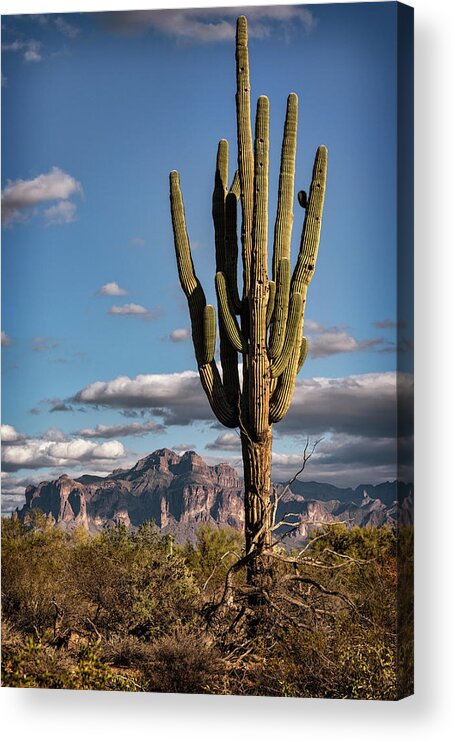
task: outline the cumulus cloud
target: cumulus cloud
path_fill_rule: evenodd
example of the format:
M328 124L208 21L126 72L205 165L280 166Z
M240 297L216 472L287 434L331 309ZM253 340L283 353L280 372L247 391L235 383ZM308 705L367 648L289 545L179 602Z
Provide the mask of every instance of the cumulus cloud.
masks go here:
M176 328L170 333L169 338L172 342L176 343L180 342L185 341L190 337L190 328Z
M8 444L15 443L19 441L24 439L25 435L18 433L14 427L8 424L1 424L1 439L3 444Z
M148 309L141 305L133 303L128 303L123 305L114 305L108 310L108 314L116 316L135 316L150 320L154 319L160 315L161 309L158 307L152 309Z
M75 38L80 32L80 28L71 23L65 19L61 15L53 18L54 25L59 32L71 39Z
M304 380L297 380L292 403L287 415L275 428L277 434L298 434L321 435L328 431L370 437L392 437L396 436L397 420L397 390L399 386L403 415L404 434L412 433L413 417L413 377L409 374L397 374L393 372L385 372L334 378L316 378Z
M5 331L1 330L1 346L4 347L8 346L12 344L12 341Z
M309 9L299 6L261 6L263 7L194 9L176 10L147 10L105 13L99 16L105 27L112 32L132 35L142 33L150 29L179 41L199 43L207 43L231 41L235 36L236 17L244 12L248 18L250 37L263 38L269 37L275 28L281 34L290 35L298 25L309 33L318 25L315 16Z
M81 438L69 438L57 429L52 429L39 437L29 437L17 432L13 426L1 426L7 428L6 437L3 441L2 452L2 467L4 472L13 472L23 469L35 469L53 467L73 468L81 464L95 466L105 466L123 459L126 453L123 444L116 440L100 443L85 440Z
M55 206L45 210L45 215L48 221L66 218L71 214L71 208L68 212L67 199L72 195L82 195L82 188L80 183L74 178L57 167L53 167L49 172L28 180L19 179L14 181L8 181L2 192L2 223L7 224L22 219L27 211L49 201L60 201ZM50 209L58 207L57 212ZM64 205L61 210L62 201Z
M40 51L43 43L33 39L17 39L11 42L6 42L2 44L2 52L18 52L22 54L25 62L40 62L42 59L42 55Z
M213 450L223 450L232 451L230 450L238 451L241 445L240 438L238 434L233 432L224 432L217 436L215 440L211 442L206 445L206 449Z
M285 418L275 426L276 435L297 434L321 435L329 431L371 437L392 437L396 435L397 417L397 373L385 372L334 378L318 378L297 380L292 404ZM156 416L162 416L165 423L186 425L195 420L212 421L213 416L196 372L186 371L172 374L140 375L133 378L122 376L110 381L97 381L85 387L75 395L74 401L87 405L98 405L127 410L149 409ZM413 384L412 375L399 374L398 379L404 423L412 431Z
M73 434L84 438L104 438L108 439L120 437L135 436L143 436L152 433L161 432L165 429L163 425L153 421L149 421L144 423L138 423L110 425L97 424L95 428L85 428L77 431Z
M195 448L197 447L195 443L180 443L172 446L173 450L179 453L189 451L197 449Z
M44 216L48 225L58 224L67 224L75 221L77 208L73 202L64 200L44 210Z
M98 381L85 387L75 395L74 400L79 403L91 405L100 405L127 410L135 410L146 409L152 410L153 414L163 416L165 424L187 424L193 420L212 420L212 415L208 402L201 387L198 374L192 371L185 371L180 373L139 375L134 378L122 376L110 381Z
M345 328L336 326L326 327L311 320L305 321L305 329L308 330L309 344L309 355L313 358L321 358L342 353L348 353L364 351L375 347L384 343L383 338L374 338L358 340L351 335Z
M139 236L135 236L131 241L131 243L132 245L141 247L145 245L145 239Z
M127 291L119 286L116 282L110 282L105 284L99 289L99 294L107 296L122 296L127 294Z

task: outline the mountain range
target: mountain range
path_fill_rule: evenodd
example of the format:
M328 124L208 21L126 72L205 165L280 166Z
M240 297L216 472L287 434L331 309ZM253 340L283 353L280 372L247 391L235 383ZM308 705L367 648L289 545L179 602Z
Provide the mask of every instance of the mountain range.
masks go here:
M162 448L141 459L130 469L117 469L105 477L85 475L74 479L64 474L57 479L26 487L25 505L15 511L18 517L25 521L33 509L38 509L47 515L49 520L66 529L81 526L92 533L113 523L123 523L128 527L136 527L145 521L152 520L166 533L173 533L178 541L193 538L200 524L205 523L242 529L244 523L243 482L234 468L224 462L211 467L193 450L180 455L171 450ZM309 532L319 525L327 522L342 521L349 525L372 526L393 526L397 519L397 504L404 523L412 520L413 485L395 481L372 485L361 485L356 488L340 488L330 484L296 480L279 501L277 517L280 521L287 512L297 513L300 524L289 537L295 544L306 541ZM283 484L276 484L278 492L283 490Z

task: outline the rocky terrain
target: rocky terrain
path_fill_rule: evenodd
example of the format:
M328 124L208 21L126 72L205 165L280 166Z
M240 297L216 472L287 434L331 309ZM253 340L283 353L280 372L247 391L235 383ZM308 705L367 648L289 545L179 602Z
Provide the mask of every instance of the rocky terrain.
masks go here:
M171 532L180 540L193 537L200 523L209 523L241 529L244 521L242 481L231 466L222 463L211 467L195 452L189 451L180 456L169 449L161 449L141 459L130 470L116 470L106 477L86 475L74 480L65 474L54 480L27 487L25 494L26 504L16 511L19 519L26 519L33 509L40 509L52 521L64 528L82 526L92 532L111 524L122 522L129 527L136 527L147 520L152 520L166 532ZM392 525L396 522L398 499L402 516L407 522L412 512L412 486L399 482L388 482L377 485L362 485L354 489L313 482L296 481L280 501L277 517L281 519L286 512L298 513L301 520L300 527L292 533L293 543L304 541L315 526L331 521L343 521L351 525L371 526Z

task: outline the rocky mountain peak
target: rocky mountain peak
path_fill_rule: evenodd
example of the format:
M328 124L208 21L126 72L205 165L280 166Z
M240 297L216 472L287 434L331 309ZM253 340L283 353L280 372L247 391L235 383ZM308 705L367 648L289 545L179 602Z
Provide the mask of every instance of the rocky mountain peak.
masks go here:
M157 450L151 454L139 460L132 469L134 472L147 469L157 470L163 472L169 472L170 466L175 465L179 462L179 456L173 451L167 448L163 448Z
M243 483L234 468L225 462L212 466L193 450L180 455L170 449L162 448L142 458L130 469L119 469L105 477L86 474L74 479L65 474L54 480L28 486L25 492L25 505L16 513L20 519L27 519L34 509L39 509L63 528L72 528L81 525L91 532L120 521L133 528L150 519L166 532L172 532L181 540L192 538L201 522L242 529L244 522ZM279 505L277 516L280 520L286 511L298 513L302 524L292 537L303 542L312 530L325 522L341 521L356 525L395 525L397 517L397 491L401 504L400 517L403 522L412 519L413 485L397 482L358 486L357 490L309 481L295 481Z

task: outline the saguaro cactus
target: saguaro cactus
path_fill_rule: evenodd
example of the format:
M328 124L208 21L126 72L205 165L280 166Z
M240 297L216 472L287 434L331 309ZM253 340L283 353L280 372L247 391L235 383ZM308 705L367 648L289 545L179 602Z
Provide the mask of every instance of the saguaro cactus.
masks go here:
M268 229L269 111L269 101L264 95L258 99L253 143L250 116L250 92L247 21L243 16L238 19L236 39L238 168L229 188L228 183L228 142L221 139L218 148L212 207L215 234L216 268L215 284L218 302L221 374L214 359L216 328L215 308L207 304L204 292L196 276L190 250L178 172L170 173L170 199L175 248L181 285L188 299L194 347L202 384L214 413L224 426L240 428L245 484L245 530L247 554L251 555L249 570L249 581L257 579L263 567L261 557L271 542L271 463L272 425L282 419L290 406L296 377L305 360L308 344L302 333L308 286L314 273L319 244L327 168L327 149L323 145L317 149L308 199L303 191L299 193L299 203L306 208L298 257L292 276L290 266L290 248L292 231L298 107L297 94L291 93L288 98L281 155L277 212L275 223L271 281L268 276L267 233ZM243 272L243 290L240 296L237 286L237 206L239 198L242 212L241 245ZM239 353L243 362L243 377L240 385L238 369Z

